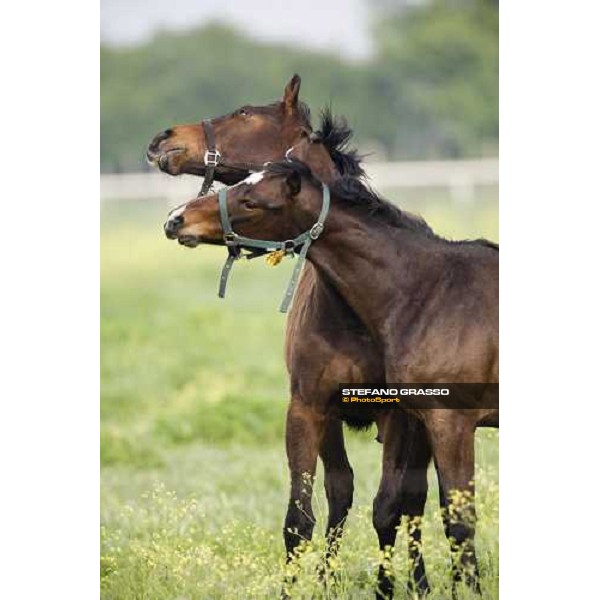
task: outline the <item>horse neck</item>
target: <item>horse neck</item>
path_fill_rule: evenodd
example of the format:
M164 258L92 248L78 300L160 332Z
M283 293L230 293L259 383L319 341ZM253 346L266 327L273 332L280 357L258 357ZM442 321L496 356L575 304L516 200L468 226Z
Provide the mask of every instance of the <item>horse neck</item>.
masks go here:
M359 209L342 208L336 202L332 204L323 235L310 247L308 258L323 278L334 287L374 336L379 337L383 333L393 305L397 308L403 301L410 302L419 283L415 269L410 267L416 255L424 253L425 240L413 232L390 225L366 214Z

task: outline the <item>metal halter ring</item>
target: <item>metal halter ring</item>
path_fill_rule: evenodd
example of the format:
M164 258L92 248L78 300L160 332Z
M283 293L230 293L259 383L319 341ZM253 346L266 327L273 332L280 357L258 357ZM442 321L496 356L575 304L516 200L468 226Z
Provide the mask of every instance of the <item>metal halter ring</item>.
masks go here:
M221 159L221 155L219 151L215 149L216 150L206 150L204 157L204 162L206 166L211 166L216 167L219 163Z
M311 240L315 240L319 237L322 232L324 228L324 224L320 222L316 222L310 230L309 233Z

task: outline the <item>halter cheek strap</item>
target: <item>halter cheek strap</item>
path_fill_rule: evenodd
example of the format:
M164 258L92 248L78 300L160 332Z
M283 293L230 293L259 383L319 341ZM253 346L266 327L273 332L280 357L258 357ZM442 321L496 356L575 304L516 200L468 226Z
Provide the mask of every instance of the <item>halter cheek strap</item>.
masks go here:
M206 195L211 189L218 165L227 169L244 172L253 172L262 170L265 165L246 162L235 162L224 160L221 152L217 149L216 140L211 119L202 120L202 126L204 133L206 150L203 158L205 167L205 171L203 183L200 191L198 197Z
M216 148L215 138L212 126L210 120L203 120L202 125L205 137L206 149L204 156L205 170L205 174L202 186L198 196L199 197L206 195L210 189L213 183L216 168L221 160L221 154Z
M223 189L219 191L218 197L221 223L224 234L224 239L229 254L221 272L219 288L219 297L224 298L229 275L235 261L242 257L241 247L247 247L270 251L281 251L289 255L294 255L297 248L301 246L299 254L279 309L281 313L286 313L291 303L306 256L311 244L320 236L324 228L324 224L329 211L330 201L330 190L326 184L322 184L323 198L321 210L318 219L311 228L293 239L284 241L274 241L249 238L236 234L232 228L227 209L227 190Z

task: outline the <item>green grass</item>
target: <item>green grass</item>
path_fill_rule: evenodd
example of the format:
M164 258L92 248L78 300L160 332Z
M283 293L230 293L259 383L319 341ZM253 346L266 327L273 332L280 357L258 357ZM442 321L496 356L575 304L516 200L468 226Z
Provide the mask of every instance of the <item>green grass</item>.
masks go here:
M102 365L101 453L102 465L102 598L111 599L274 598L278 594L284 570L281 534L288 489L282 425L288 398L283 353L284 317L276 311L293 263L287 262L273 270L259 260L236 266L225 301L216 298L218 274L225 253L219 248L186 249L164 239L161 228L166 212L165 206L149 203L121 203L102 207ZM370 522L370 507L377 488L381 446L372 441L373 433L347 435L350 458L355 470L356 499L339 559L340 579L334 595L341 598L371 598L378 557L376 537ZM482 564L484 597L495 598L498 593L498 518L497 432L478 431L478 549ZM454 238L487 236L497 241L496 190L484 190L481 202L455 207L438 195L393 194L407 209L421 211L437 231ZM424 527L425 556L435 598L448 598L448 548L441 527L433 478ZM320 477L315 484L317 524L314 543L303 558L295 595L300 598L321 597L324 593L313 574L322 549L325 500ZM401 533L393 566L402 582L406 574L406 532Z

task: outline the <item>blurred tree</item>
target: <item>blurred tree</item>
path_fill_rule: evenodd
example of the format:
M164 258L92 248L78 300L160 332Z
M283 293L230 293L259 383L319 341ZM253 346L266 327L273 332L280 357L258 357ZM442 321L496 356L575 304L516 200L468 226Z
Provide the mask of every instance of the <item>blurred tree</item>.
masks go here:
M296 71L304 76L301 96L313 109L331 103L336 113L345 114L355 129L358 144L378 144L393 158L457 157L496 151L498 115L498 3L481 0L459 0L416 4L375 0L374 32L377 51L373 59L365 63L346 62L334 56L283 46L261 44L227 26L213 25L183 33L160 34L144 46L132 48L101 48L101 160L103 171L144 169L144 147L154 134L169 126L227 112L245 103L265 103L278 99L289 76Z
M146 144L155 133L177 123L196 122L205 117L220 115L247 103L263 104L281 98L284 86L294 72L304 74L302 97L313 107L321 106L343 95L365 93L360 83L360 71L334 57L285 47L261 45L229 28L217 24L183 34L161 34L150 43L136 48L103 48L101 52L101 108L102 122L101 161L104 169L137 168L142 164ZM349 110L350 116L355 117L357 111Z
M456 157L481 154L497 150L498 128L498 11L497 2L486 0L454 0L450 2L439 0L421 4L395 3L384 0L378 3L382 13L374 32L378 51L376 61L380 77L389 82L388 97L397 124L387 129L385 144L391 154L400 157Z

